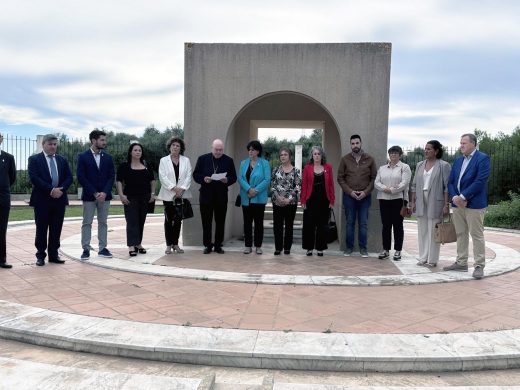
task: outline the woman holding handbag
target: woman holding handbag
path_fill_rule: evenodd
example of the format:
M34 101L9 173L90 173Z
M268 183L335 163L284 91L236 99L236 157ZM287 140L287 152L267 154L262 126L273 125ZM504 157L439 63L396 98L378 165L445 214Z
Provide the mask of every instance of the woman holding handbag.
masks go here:
M434 235L434 229L436 224L441 221L444 215L449 214L448 189L447 185L451 170L450 164L442 160L443 152L443 146L438 140L432 140L427 142L424 149L425 159L417 164L413 181L411 187L411 202L410 207L417 217L418 231L419 255L417 265L431 267L436 267L439 259L440 243L435 242Z
M178 244L183 215L177 211L183 209L183 202L192 197L190 190L192 174L191 164L189 158L183 156L185 149L185 143L181 138L173 137L167 141L166 147L170 154L160 159L159 168L159 178L162 185L157 198L163 201L165 218L164 225L166 244L165 254L178 253L185 253Z
M302 180L301 203L304 210L303 217L302 248L307 250L306 255L311 257L315 248L318 256L323 256L323 251L327 249L327 226L331 208L333 208L335 200L334 185L332 166L326 162L326 157L322 148L314 145L311 149L311 155L309 161L304 167Z
M394 251L393 261L400 261L404 237L403 218L401 214L401 209L408 201L408 190L411 177L411 168L400 160L403 153L402 148L398 146L393 146L388 150L389 162L379 168L377 174L374 185L378 192L377 197L379 201L382 226L383 224L382 233L383 249L378 258L382 260L388 259L390 255L392 228L394 237Z

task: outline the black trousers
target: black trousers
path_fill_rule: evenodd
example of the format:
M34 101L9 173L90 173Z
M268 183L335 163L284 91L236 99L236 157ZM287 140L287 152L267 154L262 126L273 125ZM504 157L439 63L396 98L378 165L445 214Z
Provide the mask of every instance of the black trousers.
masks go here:
M49 259L58 259L58 250L60 246L60 240L65 212L65 205L61 203L59 204L52 204L55 202L49 202L48 207L42 206L34 207L34 214L36 226L35 246L37 250L36 257L38 259L44 260L46 256L46 249L48 252Z
M212 203L206 204L200 204L200 209L203 232L203 246L210 248L221 248L223 243L225 227L225 223L227 210L227 203L213 201ZM212 231L213 217L215 221L215 239L213 243L212 239Z
M303 218L302 245L303 249L310 250L316 249L316 250L321 251L326 250L328 247L326 239L326 232L329 215L329 211L328 204L318 205L311 205L307 202L307 207L304 211Z
M297 205L289 205L281 207L273 204L273 228L275 240L275 249L278 251L291 249L293 241L293 226L297 208ZM284 226L285 228L285 236L284 233Z
M9 216L10 212L10 208L9 204L2 204L0 208L0 264L6 263L6 236Z
M167 246L178 245L178 242L182 223L182 219L176 217L175 207L173 201L163 201L165 218L164 224L164 228L166 243Z
M263 224L264 218L265 204L251 204L248 206L242 206L243 213L244 227L244 235L245 247L253 247L253 222L254 224L254 247L260 247L262 246L264 230Z
M124 212L127 225L126 226L127 246L137 246L141 245L142 241L148 206L148 202L150 199L151 194L147 194L143 195L128 196L130 204L124 206Z
M391 242L392 230L393 228L394 240L394 249L397 251L402 251L404 235L403 222L404 218L400 214L401 207L403 206L403 199L386 200L380 199L379 201L382 226L382 232L383 250L391 250Z

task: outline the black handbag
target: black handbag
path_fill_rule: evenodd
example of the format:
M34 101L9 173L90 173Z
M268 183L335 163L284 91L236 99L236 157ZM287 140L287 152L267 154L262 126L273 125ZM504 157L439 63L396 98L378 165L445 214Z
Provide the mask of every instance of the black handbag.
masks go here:
M152 214L154 213L155 209L155 200L151 202L148 202L147 207L147 213Z
M185 219L192 218L194 215L192 207L190 201L187 199L176 199L174 205L175 203L175 218L178 219Z
M333 209L330 209L329 214L329 218L327 226L327 232L326 236L327 240L327 243L331 243L337 240L338 238L337 224L336 223L334 211Z

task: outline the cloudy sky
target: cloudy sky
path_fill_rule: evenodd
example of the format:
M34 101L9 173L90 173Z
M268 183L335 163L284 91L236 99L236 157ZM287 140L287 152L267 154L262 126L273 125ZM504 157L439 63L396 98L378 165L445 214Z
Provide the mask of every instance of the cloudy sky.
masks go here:
M421 145L433 136L448 145L457 145L460 134L478 128L494 134L500 131L510 133L520 122L520 29L518 25L520 1L452 0L391 1L383 0L344 0L298 1L266 0L259 1L95 0L0 0L0 129L7 134L25 136L57 131L76 137L83 137L95 127L138 134L151 123L160 129L183 122L184 42L292 43L309 42L392 42L392 62L389 131L389 144Z

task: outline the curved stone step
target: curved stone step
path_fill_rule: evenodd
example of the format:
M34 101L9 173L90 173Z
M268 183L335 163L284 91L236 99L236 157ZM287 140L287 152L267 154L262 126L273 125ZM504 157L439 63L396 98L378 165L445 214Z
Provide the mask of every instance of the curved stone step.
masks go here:
M62 390L101 389L107 388L114 389L144 389L165 390L169 389L184 390L211 390L214 386L215 374L207 375L203 378L185 378L166 376L135 374L79 368L30 361L10 358L0 357L0 370L1 374L0 385L1 389L51 389Z
M486 332L442 334L360 334L268 331L189 327L125 321L100 318L65 313L0 301L0 337L50 347L117 356L182 363L238 367L306 370L386 372L415 371L455 371L520 368L520 329Z

